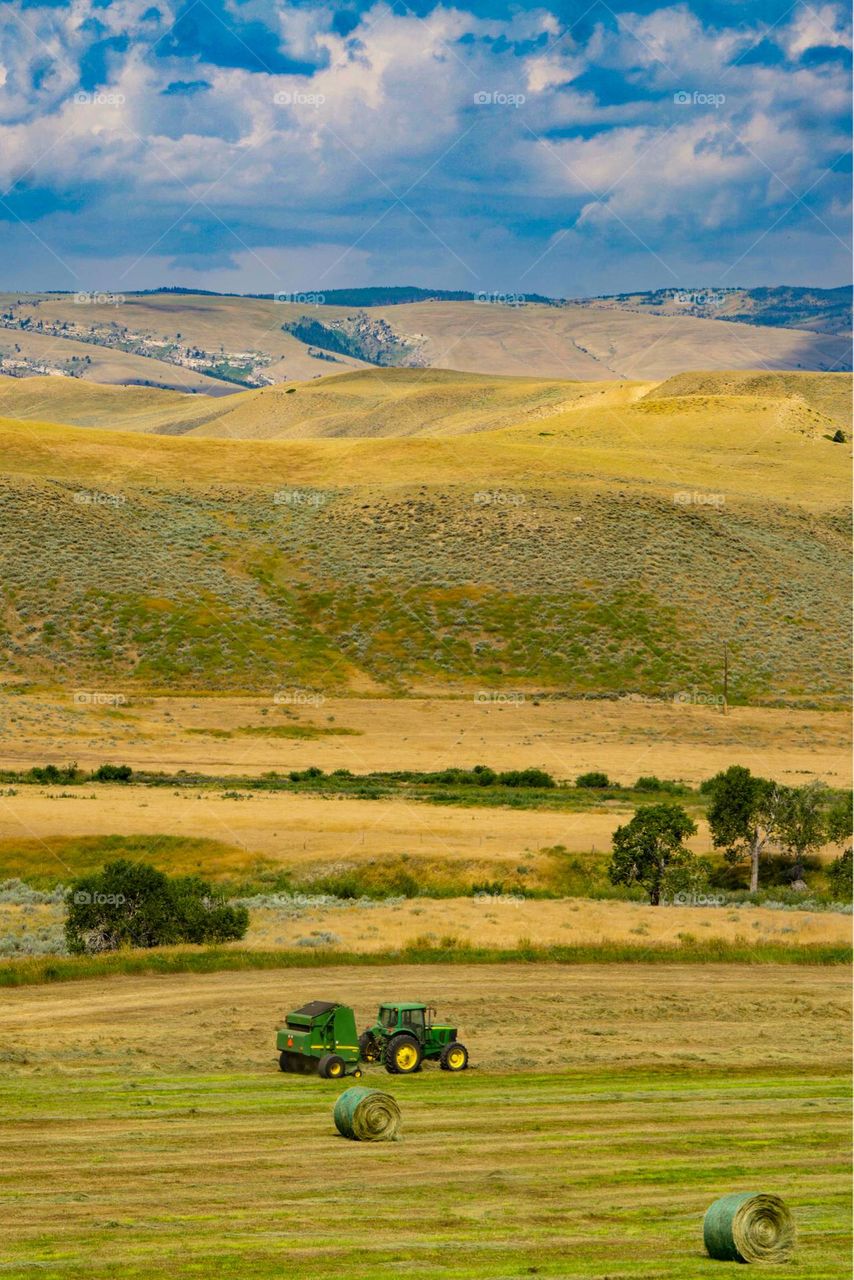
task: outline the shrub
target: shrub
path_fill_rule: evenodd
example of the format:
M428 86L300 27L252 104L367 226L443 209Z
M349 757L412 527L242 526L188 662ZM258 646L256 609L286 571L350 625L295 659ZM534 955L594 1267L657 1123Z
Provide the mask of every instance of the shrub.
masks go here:
M505 772L498 774L498 782L502 785L510 787L545 788L553 788L556 784L551 775L541 769L533 768Z
M118 860L107 865L100 871L71 883L66 895L67 915L65 930L68 947L73 954L96 953L130 946L147 948L184 942L200 944L243 938L248 926L248 910L230 905L203 880L195 876L171 878L147 863Z
M687 794L690 788L681 783L668 779L660 779L654 775L639 777L634 785L634 790L642 792L655 792L680 795Z
M132 768L127 765L116 765L105 763L100 766L92 773L92 779L96 781L111 782L130 782L133 774Z
M577 777L575 785L579 788L602 789L607 789L614 785L609 779L606 773L598 771L592 771Z
M30 769L27 777L34 782L53 784L72 784L86 780L83 771L79 770L75 761L60 767L51 764L41 767L36 766Z

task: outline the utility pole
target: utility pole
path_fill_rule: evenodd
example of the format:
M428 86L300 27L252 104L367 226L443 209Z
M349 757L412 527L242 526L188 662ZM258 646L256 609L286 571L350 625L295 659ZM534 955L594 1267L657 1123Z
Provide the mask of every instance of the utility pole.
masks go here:
M727 714L728 696L728 644L725 640L723 648L723 702L722 711L724 715Z

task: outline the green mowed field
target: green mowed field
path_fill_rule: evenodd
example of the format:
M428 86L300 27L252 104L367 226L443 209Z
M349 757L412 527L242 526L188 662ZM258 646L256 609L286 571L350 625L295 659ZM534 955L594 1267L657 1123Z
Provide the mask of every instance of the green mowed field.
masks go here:
M702 1247L703 1212L717 1196L734 1189L781 1193L795 1213L799 1239L794 1263L759 1268L766 1278L849 1276L849 1091L845 1076L825 1073L608 1071L497 1074L475 1069L453 1078L430 1067L415 1077L394 1079L375 1069L362 1082L393 1090L403 1109L402 1138L395 1144L359 1144L338 1137L331 1118L339 1084L271 1073L161 1074L136 1070L82 1079L56 1072L1 1081L0 1162L5 1225L0 1246L2 1275L143 1280L165 1277L309 1277L430 1276L458 1280L537 1276L582 1278L663 1277L685 1280L739 1273L739 1265L711 1261Z

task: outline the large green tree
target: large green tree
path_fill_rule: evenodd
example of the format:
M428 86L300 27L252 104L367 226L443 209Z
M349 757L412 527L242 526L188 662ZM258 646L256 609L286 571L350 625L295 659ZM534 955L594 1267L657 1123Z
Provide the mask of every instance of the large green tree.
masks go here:
M780 792L773 782L753 774L745 766L735 765L713 777L704 787L712 795L707 817L715 847L723 849L728 860L733 863L750 860L750 892L756 892L759 885L760 857L774 836Z
M793 878L795 882L803 880L803 865L806 857L818 851L828 840L828 823L826 801L828 787L821 782L816 780L799 787L783 787L778 789L774 815L774 837L779 847L791 858L793 865Z
M639 807L630 821L616 830L612 838L612 856L609 870L611 883L629 885L639 884L647 891L651 905L659 905L670 874L687 871L697 861L684 842L690 836L696 833L696 824L679 804L664 804Z
M72 882L67 894L66 940L70 951L77 954L113 950L123 947L146 948L183 942L198 943L220 942L243 937L248 926L247 908L231 906L209 884L197 877L169 877L149 864L118 859L101 870Z

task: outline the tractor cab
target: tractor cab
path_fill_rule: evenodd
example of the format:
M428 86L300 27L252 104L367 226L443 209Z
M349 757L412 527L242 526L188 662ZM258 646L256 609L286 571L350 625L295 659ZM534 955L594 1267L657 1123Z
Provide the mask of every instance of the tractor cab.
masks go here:
M379 1025L387 1035L397 1032L407 1032L423 1043L436 1013L435 1009L422 1004L408 1003L384 1004L380 1006L378 1016Z
M392 1074L405 1074L419 1070L424 1060L438 1060L443 1070L456 1071L465 1069L468 1062L467 1050L457 1040L457 1027L435 1024L436 1008L417 1002L382 1003L379 1008L376 1022L365 1030L359 1038L360 1055L364 1062L382 1062Z

